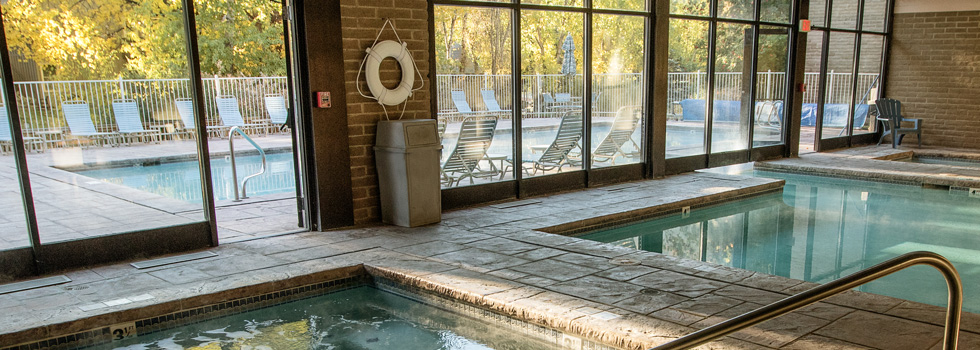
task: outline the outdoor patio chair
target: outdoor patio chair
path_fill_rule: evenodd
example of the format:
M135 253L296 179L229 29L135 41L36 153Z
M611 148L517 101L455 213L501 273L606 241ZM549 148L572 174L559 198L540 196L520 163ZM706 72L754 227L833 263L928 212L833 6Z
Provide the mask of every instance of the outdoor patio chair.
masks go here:
M134 139L145 140L153 140L159 144L161 134L159 131L147 130L144 127L139 114L139 109L136 100L132 99L113 99L112 104L113 112L120 136L125 141L129 141L130 145Z
M93 142L97 142L101 147L107 144L114 145L119 136L117 132L105 132L97 130L92 120L88 102L80 100L69 100L62 102L62 108L69 130L70 135L74 138L79 146L81 146L81 139L83 138Z
M475 178L492 177L499 174L499 170L494 168L491 164L489 169L480 169L480 162L487 158L486 153L490 146L497 126L498 117L469 117L463 120L459 130L456 145L442 166L442 185L456 186L464 179L469 178L471 185Z
M12 132L10 128L10 123L7 110L4 105L0 104L0 154L6 155L8 151L13 151L13 143ZM27 150L32 150L42 152L45 150L45 142L44 138L23 135L22 139Z
M281 131L283 126L286 124L288 119L288 111L284 97L280 94L266 94L264 98L266 109L269 115L269 120L274 127L279 127Z
M554 170L561 172L561 168L566 165L570 165L572 161L569 157L569 153L578 146L579 142L583 135L583 117L581 110L565 111L554 140L550 145L548 145L537 159L523 159L523 170L530 175L535 175L539 170L544 172ZM508 171L505 167L504 172Z
M919 148L922 146L921 140L922 126L920 119L906 118L901 114L901 101L887 98L877 99L875 104L879 115L876 120L881 123L883 132L878 142L879 146L886 135L891 135L892 141L892 147L895 148L900 144L905 134L916 134ZM903 127L902 122L911 122L914 124L910 127Z
M230 95L220 95L216 97L216 103L219 116L223 124L228 127L240 127L243 131L256 130L261 130L264 134L268 134L268 123L246 123L240 111L237 98Z
M498 113L510 113L512 110L502 110L497 101L493 90L481 90L481 96L486 107L489 112Z
M641 155L641 147L631 138L638 125L642 113L639 106L623 106L618 109L609 132L598 144L596 148L593 152L593 162L604 162L611 161L614 166L618 156L626 157L637 157ZM632 151L627 151L623 149L629 143L632 147Z
M193 137L196 134L192 131L196 129L195 113L192 100L189 98L176 98L175 103L178 113L184 126L184 130ZM229 127L218 125L217 126L207 125L207 131L208 135L219 137L224 137Z

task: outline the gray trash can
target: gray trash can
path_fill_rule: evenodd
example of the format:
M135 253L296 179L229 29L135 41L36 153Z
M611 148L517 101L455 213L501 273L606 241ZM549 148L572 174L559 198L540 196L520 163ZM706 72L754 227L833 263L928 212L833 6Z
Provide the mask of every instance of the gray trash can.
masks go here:
M436 120L426 119L424 120L402 120L382 121L378 122L375 151L376 161L379 180L382 219L384 223L407 227L412 227L441 222L440 160L442 147L437 131Z

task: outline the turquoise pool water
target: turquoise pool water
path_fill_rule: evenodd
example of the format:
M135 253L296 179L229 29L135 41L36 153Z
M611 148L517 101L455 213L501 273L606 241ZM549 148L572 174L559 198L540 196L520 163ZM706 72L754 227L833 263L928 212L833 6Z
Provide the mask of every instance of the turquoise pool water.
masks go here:
M965 297L964 310L980 313L980 199L970 198L964 193L902 185L780 173L755 172L755 176L786 179L784 192L694 210L686 217L675 215L583 235L588 239L814 282L827 282L904 253L921 250L933 251L946 257L954 263L963 280ZM859 288L864 291L936 305L945 306L947 293L944 280L933 267L916 266Z
M535 339L517 336L514 332L417 302L407 298L370 287L360 287L313 298L300 300L262 309L242 313L118 341L94 349L271 349L365 350L384 349L415 350L553 349L557 347Z
M961 158L930 157L928 156L916 156L906 161L918 163L947 165L967 167L980 168L980 160Z
M108 182L125 186L175 199L191 202L201 202L200 174L196 160L152 165L75 171L78 174ZM247 194L251 197L283 193L295 193L295 180L292 153L288 152L267 153L267 165L265 173L248 181ZM216 200L229 200L234 199L230 160L226 157L211 158L212 180ZM257 155L236 157L238 183L245 177L258 171L261 166L261 157Z

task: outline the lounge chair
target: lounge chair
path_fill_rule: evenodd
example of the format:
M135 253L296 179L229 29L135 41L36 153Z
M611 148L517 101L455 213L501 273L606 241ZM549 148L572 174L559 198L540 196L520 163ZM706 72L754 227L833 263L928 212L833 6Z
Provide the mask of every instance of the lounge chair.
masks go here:
M176 98L175 103L178 113L184 126L184 130L193 137L194 133L193 132L196 128L195 114L192 100L189 98ZM230 128L225 126L214 126L208 125L207 130L208 134L217 137L225 137L224 133Z
M246 123L240 111L237 98L230 95L221 95L216 97L216 103L219 116L223 124L228 127L240 127L243 131L250 130L262 130L264 134L268 134L268 123Z
M638 126L642 111L639 106L624 106L619 108L613 121L610 131L598 144L596 148L593 152L593 162L602 162L611 161L614 166L618 156L626 157L637 157L641 155L641 147L632 139L632 135ZM623 148L628 143L632 145L632 151L627 152Z
M463 120L458 135L456 145L442 166L442 185L456 186L464 179L469 178L471 184L474 183L474 178L487 177L493 177L500 172L494 169L481 170L478 164L487 158L487 151L492 141L497 126L498 118L492 117L469 117Z
M10 123L7 110L5 106L0 103L0 154L6 155L8 150L13 151L13 145L12 132L10 128ZM43 152L46 144L44 138L40 137L25 136L22 139L27 150L33 150Z
M510 113L512 110L502 110L497 101L495 97L495 92L492 90L481 90L481 96L486 107L488 112L497 113Z
M922 126L920 119L906 118L901 114L901 102L898 100L886 98L876 100L876 105L879 115L877 119L882 125L883 131L877 145L880 145L884 137L890 134L892 139L892 147L895 148L900 144L905 134L916 134L919 148L922 146L921 140ZM909 128L901 126L903 122L912 122L913 126Z
M74 137L78 145L81 146L81 138L96 142L101 146L108 144L114 145L120 134L114 132L106 132L98 131L93 123L88 103L81 100L62 101L62 107L69 130L70 134Z
M113 112L119 133L124 141L131 143L133 139L160 141L161 135L159 131L146 130L140 118L138 106L136 100L132 99L114 99L112 102Z
M554 140L550 145L548 145L537 159L527 159L523 160L524 165L523 170L530 175L535 175L539 170L544 172L556 169L560 172L562 167L566 165L570 165L569 153L578 146L579 142L583 135L583 119L581 110L565 111Z
M266 94L264 98L266 109L269 115L269 120L273 126L280 127L280 128L286 124L288 119L288 110L283 96L279 94Z

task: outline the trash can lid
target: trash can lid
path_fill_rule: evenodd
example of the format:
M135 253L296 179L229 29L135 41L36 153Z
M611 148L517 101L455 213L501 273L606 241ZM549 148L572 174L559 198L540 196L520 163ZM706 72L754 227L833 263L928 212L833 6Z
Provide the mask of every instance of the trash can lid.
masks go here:
M379 121L377 127L376 146L387 148L400 148L429 147L442 145L438 135L436 120L430 119L417 119L415 120L401 120Z

